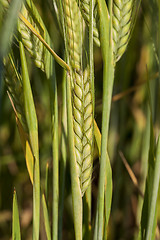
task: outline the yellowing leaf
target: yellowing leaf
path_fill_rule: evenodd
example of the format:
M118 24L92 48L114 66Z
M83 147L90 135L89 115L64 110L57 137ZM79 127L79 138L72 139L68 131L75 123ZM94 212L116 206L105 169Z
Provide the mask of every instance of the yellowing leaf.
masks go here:
M15 114L16 120L17 125L21 141L22 145L22 146L24 153L25 156L27 169L30 177L30 179L33 185L33 170L34 158L29 142L28 138L28 134L24 131L23 127L18 117L17 111L16 110L14 106L14 104L9 93L7 92L12 106Z

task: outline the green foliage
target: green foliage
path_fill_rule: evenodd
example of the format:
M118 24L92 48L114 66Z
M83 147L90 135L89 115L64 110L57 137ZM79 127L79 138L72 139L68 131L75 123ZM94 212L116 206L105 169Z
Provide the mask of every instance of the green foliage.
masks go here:
M0 235L4 240L10 238L11 234L9 230L12 221L12 239L32 239L75 240L129 239L159 239L159 197L158 193L160 172L160 145L159 136L160 122L159 105L160 101L159 68L159 41L159 2L146 0L142 2L142 9L139 5L141 1L123 0L119 1L115 0L61 0L37 1L27 0L23 3L19 0L0 0L0 151ZM19 222L18 204L15 190L13 198L13 214L11 216L12 192L15 185L19 201L20 217ZM119 151L123 152L128 164L125 169L119 156ZM128 180L130 174L132 181Z
M13 200L13 209L12 224L12 239L15 240L20 240L21 238L20 227L19 216L18 205L17 200L16 191L14 191Z

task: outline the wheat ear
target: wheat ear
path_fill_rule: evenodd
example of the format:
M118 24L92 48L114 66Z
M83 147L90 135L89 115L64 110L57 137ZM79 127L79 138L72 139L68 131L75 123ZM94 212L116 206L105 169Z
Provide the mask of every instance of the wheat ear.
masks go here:
M121 57L125 51L127 47L129 41L133 23L133 0L114 0L113 3L113 8L112 23L113 41L113 45L114 61L117 62Z
M43 71L45 70L44 63L44 56L45 48L41 42L39 40L21 20L19 20L19 31L21 35L22 39L22 41L25 47L30 54L32 56L37 67L41 69ZM22 15L32 24L37 31L38 32L43 35L44 33L42 27L37 23L35 21L29 13L26 7L25 8L24 4L21 10Z
M98 20L97 15L98 17L97 10L97 3L98 2L94 1L94 9L93 13L94 11L93 26L93 35L94 43L98 46L100 46L99 33L98 27L97 26ZM89 27L89 22L90 22L89 18L89 14L90 2L89 0L77 0L77 2L79 6L84 20Z
M26 133L27 131L28 133L28 128L27 126L25 114L24 109L24 103L23 88L21 76L18 72L16 68L12 57L9 55L4 61L5 69L4 78L7 89L9 93L12 98L14 105L18 115L18 117Z
M64 22L66 35L67 37L66 41L69 60L71 67L71 73L73 81L72 84L72 97L73 119L74 142L78 174L80 182L81 193L83 197L83 195L89 185L91 180L92 170L92 143L93 135L92 137L93 120L92 97L91 91L91 87L88 68L87 67L83 74L82 61L82 29L83 29L81 16L79 10L76 0L64 0L63 3Z
M93 135L92 137L93 125L93 114L92 99L90 82L88 69L84 70L84 75L80 78L76 78L76 81L74 82L73 97L73 119L74 123L75 143L75 150L77 163L81 189L83 195L91 181L92 169L92 143Z

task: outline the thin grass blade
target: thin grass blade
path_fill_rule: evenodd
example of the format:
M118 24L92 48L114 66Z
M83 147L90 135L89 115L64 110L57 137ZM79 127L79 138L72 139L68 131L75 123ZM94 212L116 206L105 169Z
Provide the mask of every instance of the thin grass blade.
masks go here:
M42 196L42 204L43 210L44 222L45 228L47 239L47 240L51 240L51 234L50 225L48 213L46 201L44 194Z
M149 216L147 225L146 240L154 240L155 238L155 233L157 213L157 199L159 186L160 178L160 143L160 137L158 138L156 154L155 165L153 179L153 183L151 195L151 201L149 211Z
M45 194L46 204L48 201L48 188L49 184L48 186L49 182L48 184L49 176L49 164L48 161L46 165L45 178Z
M148 228L148 223L149 219L152 195L153 181L154 177L155 165L155 160L154 141L153 125L152 120L152 116L151 114L150 121L150 146L148 158L148 172L146 182L144 198L143 207L142 212L140 229L139 234L139 240L142 239L146 239ZM152 234L154 235L155 233L156 221L154 224L154 230L152 227ZM152 239L151 237L150 239Z
M18 115L13 102L11 97L9 93L8 94L9 98L15 114L16 120L17 125L21 141L22 146L24 153L25 156L27 169L30 177L30 179L33 185L33 171L34 159L33 155L29 142L28 137L18 117Z
M58 102L57 89L57 85L55 76L54 76L52 81L53 81L52 91L50 93L51 105L51 109L52 127L52 138L53 164L53 216L53 223L52 228L53 240L57 240L58 238L58 214L59 196L59 150L59 145L58 126Z
M110 160L107 152L106 170L108 172L106 173L105 188L105 206L104 229L104 235L103 239L107 239L107 227L110 214L111 209L112 193L112 171L110 163ZM99 157L100 159L101 153L101 134L99 129L95 120L94 121L94 134L97 146L98 147Z
M19 217L19 213L18 208L17 197L16 192L14 189L13 202L13 209L12 224L12 240L21 240L20 226Z
M107 10L106 2L103 0L98 0L98 5L100 21L100 41L102 50L103 64L104 64L103 69L103 100L102 123L102 136L101 149L100 170L99 187L98 196L96 216L96 223L95 227L94 240L99 240L103 239L104 233L104 202L105 188L107 161L107 154L108 134L109 124L111 104L112 95L112 91L114 78L114 74L113 55L111 39L111 20L109 17L108 8Z
M67 121L66 123L67 115L67 111L66 92L66 73L64 70L63 74L62 91L62 112L61 135L61 152L60 171L60 178L59 203L59 221L58 232L58 236L59 240L63 239L62 238L63 217L64 202L65 184L66 170L67 152Z
M26 117L29 133L29 137L31 146L35 160L34 164L33 173L33 240L38 240L39 238L39 232L40 212L40 180L39 161L39 157L38 136L38 132L37 119L35 109L30 82L28 72L26 59L23 45L21 41L19 42L20 50L20 54L22 70L22 76L24 91L24 101Z

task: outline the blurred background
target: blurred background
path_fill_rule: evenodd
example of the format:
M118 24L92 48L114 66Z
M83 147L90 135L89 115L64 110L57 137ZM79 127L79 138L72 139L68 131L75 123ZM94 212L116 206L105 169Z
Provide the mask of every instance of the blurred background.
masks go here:
M137 232L141 214L141 210L142 198L137 187L135 187L121 159L119 152L122 152L135 175L140 189L144 193L144 183L146 175L147 167L149 143L149 131L150 111L152 111L155 135L155 137L158 132L160 124L160 104L159 67L160 37L157 0L146 0L142 2L135 26L126 52L116 66L109 136L109 145L108 149L111 161L113 172L113 197L111 215L109 225L109 240L128 240L137 239ZM6 91L6 87L3 80L0 84L0 240L4 240L11 239L12 203L14 187L16 188L20 213L22 238L27 240L32 238L32 186L28 174L27 169L13 110ZM27 59L29 67L30 77L38 119L41 175L41 184L43 189L46 166L47 162L49 165L49 174L51 182L52 157L49 92L44 73L35 67L29 55L27 55ZM35 3L39 11L53 41L55 51L63 58L63 40L56 21L54 17L54 9L51 1L36 0ZM95 71L95 118L100 129L101 129L102 97L102 90L103 84L102 79L103 69L101 52L99 48L94 47ZM63 235L62 239L69 240L74 239L71 205L71 196L69 167L67 163L67 169L66 178ZM99 161L97 156L97 152L95 147L95 155L92 182L93 217L95 214L95 209L98 186ZM58 85L59 117L60 118L62 99L61 101L62 85L62 68L56 64L56 72ZM18 59L18 45L14 37L12 45ZM41 234L41 239L45 239L44 227L42 221ZM0 20L2 25L5 18L4 12ZM149 107L149 99L151 99L151 110ZM150 94L147 87L150 86ZM51 192L48 197L51 198ZM160 215L158 218L160 223Z

